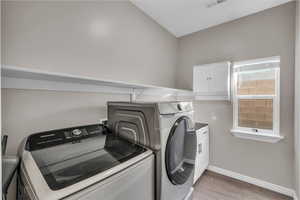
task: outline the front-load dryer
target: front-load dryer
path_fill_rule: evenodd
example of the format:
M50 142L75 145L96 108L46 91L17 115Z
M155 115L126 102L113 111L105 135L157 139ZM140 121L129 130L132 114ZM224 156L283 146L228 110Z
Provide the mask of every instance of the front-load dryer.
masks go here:
M191 102L171 102L149 103L110 102L108 104L108 124L111 130L122 137L128 138L133 141L137 141L153 150L155 154L156 176L156 200L188 200L192 199L194 168L196 152L196 137L193 119L193 107Z
M160 116L159 120L160 124L161 148L162 154L162 166L164 166L162 172L162 200L172 199L177 200L184 200L192 198L192 190L195 158L196 152L196 145L195 132L193 118L193 112L192 103L188 102L176 102L174 103L159 103L158 106Z

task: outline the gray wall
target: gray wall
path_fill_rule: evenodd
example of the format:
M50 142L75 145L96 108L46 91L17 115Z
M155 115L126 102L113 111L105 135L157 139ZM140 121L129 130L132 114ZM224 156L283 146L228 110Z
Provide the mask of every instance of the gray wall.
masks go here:
M116 95L96 93L80 93L62 92L50 91L28 90L2 89L2 133L8 134L9 138L8 142L7 151L7 155L15 155L21 141L28 135L36 132L88 124L99 123L100 119L106 118L106 101L129 101L129 95ZM15 199L15 184L14 182L10 188L8 199L11 200Z
M56 1L48 2L28 1L24 2L20 1L2 1L2 22L1 26L2 34L1 40L2 44L2 63L24 67L65 73L124 81L151 84L174 87L175 81L176 58L178 43L176 38L130 3L126 1L70 2ZM99 118L106 116L105 102L109 100L129 100L129 96L122 96L118 95L79 93L50 92L44 91L3 90L2 114L3 130L11 135L8 152L13 154L20 140L28 134L33 132L72 125L97 122ZM38 109L28 105L38 104ZM151 97L140 97L146 100ZM61 98L62 104L58 104ZM55 115L62 116L57 118Z
M127 1L101 2L61 2L16 1L14 2L1 2L2 8L1 41L2 63L12 65L50 71L130 82L135 83L152 84L162 86L175 87L176 58L178 43L177 39ZM28 90L2 89L2 133L7 133L9 137L7 153L11 155L15 154L21 140L28 135L35 132L83 124L98 123L100 119L106 117L106 101L129 101L129 96L113 94L60 92L50 91ZM140 96L140 100L167 100L166 98L156 97ZM14 199L14 186L10 192L9 199Z
M300 1L297 1L297 5L296 24L296 54L295 75L295 188L299 199L300 195L300 144Z
M63 72L96 77L173 87L175 83L175 66L178 60L177 86L181 88L192 88L192 65L227 60L242 60L277 55L282 56L282 80L281 129L286 138L282 142L275 144L262 143L234 138L229 132L232 125L232 107L230 103L224 102L195 102L196 120L210 122L212 134L211 155L213 165L288 187L292 187L293 181L293 118L291 114L293 110L293 82L294 46L294 4L292 3L199 32L179 39L179 57L177 61L178 40L171 35L129 3L125 2L51 2L19 2L3 3L2 14L3 47L2 54L5 64L15 65L58 72ZM105 102L113 100L129 100L129 96L125 95L90 93L80 93L26 90L2 89L2 112L3 132L10 135L8 154L14 154L20 141L27 135L34 132L63 127L96 122L101 118L106 116ZM167 100L156 97L139 97L143 100Z
M129 95L123 95L100 93L93 93L67 92L31 90L7 89L2 89L2 133L9 135L7 154L10 155L15 155L22 140L27 136L33 133L55 129L97 123L102 119L107 117L107 109L106 105L107 101L129 101L130 97ZM154 96L138 96L137 101L162 101L175 100L171 97ZM10 189L8 200L12 200L15 199L15 185L14 183Z
M84 93L62 92L50 91L28 90L6 89L2 89L2 127L3 133L7 133L9 136L7 154L15 154L20 142L22 141L25 136L36 132L87 124L99 123L101 119L106 118L106 101L128 101L129 97L128 95L122 95L98 93Z
M68 73L136 83L152 84L162 86L174 87L175 81L176 55L178 42L176 38L143 13L128 1L54 1L50 2L44 1L9 1L2 4L2 40L3 44L2 51L3 64L7 64L51 71Z
M294 160L294 131L293 115L294 111L294 84L295 20L295 2L293 2L277 7L224 24L179 38L179 57L177 75L177 87L181 88L192 89L192 70L194 65L230 60L235 61L280 55L281 59L281 134L286 138L279 143L273 144L234 138L229 131L232 127L232 105L228 102L195 102L195 110L196 120L209 123L211 130L211 164L219 167L286 187L293 188Z
M101 119L107 118L107 101L130 101L130 95L123 95L102 93L72 92L64 92L40 90L2 89L2 127L3 133L7 133L9 137L7 153L11 155L15 154L21 141L30 134L43 131L88 124L99 123ZM137 96L138 101L160 101L175 100L171 97L155 96L144 96Z

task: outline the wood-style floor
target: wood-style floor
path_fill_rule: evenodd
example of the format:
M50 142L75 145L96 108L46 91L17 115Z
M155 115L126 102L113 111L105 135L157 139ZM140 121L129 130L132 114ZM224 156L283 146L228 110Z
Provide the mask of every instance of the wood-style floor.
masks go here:
M243 182L227 177L221 175L206 171L203 175L197 182L194 187L194 196L193 200L292 200L293 198L282 195L262 188Z

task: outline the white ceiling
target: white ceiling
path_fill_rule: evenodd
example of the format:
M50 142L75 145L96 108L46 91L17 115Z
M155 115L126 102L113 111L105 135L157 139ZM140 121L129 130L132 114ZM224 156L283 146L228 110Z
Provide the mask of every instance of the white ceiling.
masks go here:
M177 37L192 33L213 26L220 24L258 12L293 0L228 0L223 3L217 5L209 8L206 6L209 4L213 4L218 0L131 0L131 2L156 21Z

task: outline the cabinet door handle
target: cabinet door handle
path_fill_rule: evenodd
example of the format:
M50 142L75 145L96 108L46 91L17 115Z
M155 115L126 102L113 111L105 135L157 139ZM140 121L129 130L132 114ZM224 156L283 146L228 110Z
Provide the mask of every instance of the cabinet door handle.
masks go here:
M198 154L201 154L202 152L202 143L198 144Z

